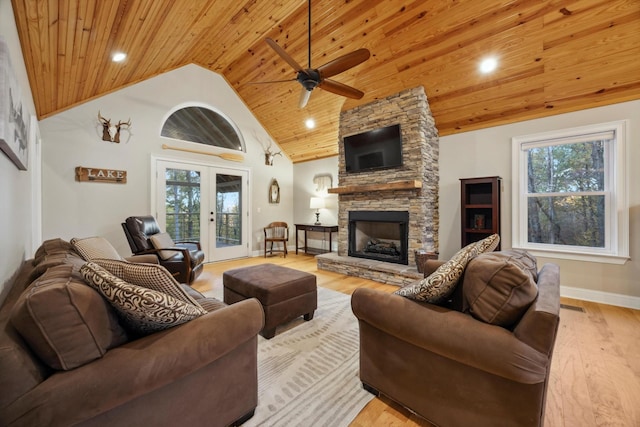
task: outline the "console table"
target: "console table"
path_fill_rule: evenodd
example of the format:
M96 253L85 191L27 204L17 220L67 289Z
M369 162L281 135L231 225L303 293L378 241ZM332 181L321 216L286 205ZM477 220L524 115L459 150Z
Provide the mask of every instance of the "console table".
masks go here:
M298 254L298 249L304 249L305 254L310 253L316 253L314 254L322 253L331 252L332 244L332 235L334 232L338 232L338 225L325 225L303 224L295 224L296 230L295 234L296 250L296 254ZM320 249L314 248L309 248L307 244L307 232L314 232L329 233L329 247L328 251ZM304 231L304 247L298 247L298 231Z

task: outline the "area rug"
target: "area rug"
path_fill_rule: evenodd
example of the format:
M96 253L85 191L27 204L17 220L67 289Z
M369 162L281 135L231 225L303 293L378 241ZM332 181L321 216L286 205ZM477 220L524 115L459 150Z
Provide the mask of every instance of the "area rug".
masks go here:
M306 323L301 317L277 329L275 338L267 340L259 336L258 349L258 406L254 416L242 426L347 426L374 396L362 389L358 375L359 357L359 333L357 320L351 311L349 295L318 287L318 307L312 320Z

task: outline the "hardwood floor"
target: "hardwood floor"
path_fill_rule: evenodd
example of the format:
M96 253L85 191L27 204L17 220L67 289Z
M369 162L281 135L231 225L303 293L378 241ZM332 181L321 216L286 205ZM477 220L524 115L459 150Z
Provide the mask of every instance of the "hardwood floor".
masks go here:
M640 427L640 311L583 301L562 298L561 320L552 363L546 406L545 427L572 427L613 426ZM208 264L193 287L202 292L222 286L222 273L229 269L269 262L316 274L318 286L349 294L359 287L369 287L391 292L397 287L317 269L315 258L308 255L289 254L288 258L276 257L265 258L259 257ZM351 424L352 427L379 426L430 426L431 424L386 398L373 399Z

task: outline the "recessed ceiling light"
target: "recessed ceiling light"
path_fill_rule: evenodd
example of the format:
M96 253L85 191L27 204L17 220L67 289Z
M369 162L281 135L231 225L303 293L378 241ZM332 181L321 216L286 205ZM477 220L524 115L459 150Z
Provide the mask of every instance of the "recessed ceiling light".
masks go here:
M119 52L117 52L113 54L112 59L113 62L121 62L125 60L127 55L125 53Z
M305 124L308 129L313 129L315 126L315 121L311 118L310 118L305 121Z
M494 57L490 57L483 60L482 61L479 68L481 72L486 74L487 73L493 72L497 67L498 62L496 58Z

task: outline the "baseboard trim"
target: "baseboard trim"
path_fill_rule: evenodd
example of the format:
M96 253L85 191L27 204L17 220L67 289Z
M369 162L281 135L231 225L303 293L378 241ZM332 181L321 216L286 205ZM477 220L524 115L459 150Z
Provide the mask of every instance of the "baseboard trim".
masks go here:
M565 286L560 286L560 292L561 296L576 299L611 305L623 307L640 310L640 297L631 296L600 291L597 291Z

